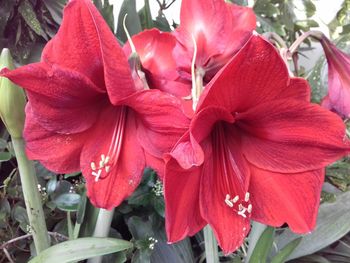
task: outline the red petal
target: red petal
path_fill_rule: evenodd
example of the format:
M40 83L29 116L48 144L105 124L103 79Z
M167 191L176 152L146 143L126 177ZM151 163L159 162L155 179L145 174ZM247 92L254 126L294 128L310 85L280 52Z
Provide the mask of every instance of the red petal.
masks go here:
M249 161L260 168L272 171L286 173L297 173L312 170L320 169L340 158L348 152L350 148L350 144L346 137L344 124L340 118L335 114L330 112L315 104L311 104L296 100L277 100L262 104L257 106L244 113L238 113L236 117L238 127L240 127L243 138L243 145L242 149L244 154Z
M278 98L283 95L286 98L283 94L289 84L289 76L286 66L275 47L259 36L252 36L250 40L216 76L206 87L206 92L202 94L201 99L198 105L198 109L209 106L218 105L225 108L231 112L242 112L258 104ZM286 95L295 97L295 93L287 91ZM300 88L300 86L294 83L290 85ZM305 94L304 90L301 94Z
M247 40L256 26L256 19L254 13L251 8L243 7L220 0L205 0L199 1L187 0L183 0L181 6L180 18L181 24L174 33L181 43L187 50L187 57L179 57L177 60L185 62L183 67L190 68L193 51L193 43L191 35L195 38L198 49L196 66L206 69L208 74L214 75L210 70L215 72L226 63L230 56L237 52ZM180 54L177 49L176 54ZM177 46L181 49L183 47Z
M63 69L57 65L49 66L44 63L35 63L17 69L12 71L3 71L2 75L8 78L15 83L25 88L27 91L32 110L38 123L44 128L51 131L59 133L74 133L81 132L89 128L96 120L101 108L106 102L106 96L87 78L81 74Z
M319 206L321 189L323 184L324 176L324 169L294 174L288 174L274 173L251 166L251 178L249 190L251 193L253 209L252 215L252 219L265 224L277 227L287 222L292 231L300 234L312 231L316 223L317 212Z
M149 86L153 89L159 89L179 97L187 97L190 93L191 83L182 81L177 71L177 66L172 54L176 43L175 37L169 33L160 31L157 29L150 29L142 32L132 37L132 41L141 60L142 66L146 73ZM127 42L123 47L125 54L130 55L131 53L129 42Z
M158 158L162 158L163 154L171 151L171 150L175 144L188 129L189 124L189 120L182 111L181 101L177 98L173 96L158 90L144 90L146 91L139 92L123 101L127 105L136 112L138 119L138 137L141 144L146 151Z
M183 136L175 146L171 153L172 157L176 159L183 168L188 169L194 165L198 166L202 164L204 160L204 154L202 149L200 145L202 141L208 137L212 131L213 127L217 122L221 121L225 121L229 123L233 123L234 119L231 113L227 111L223 108L217 107L209 107L202 110L195 115L192 120L190 128L190 132Z
M87 140L82 151L81 162L81 169L87 182L88 195L91 201L95 206L108 209L118 206L123 200L131 194L138 185L142 176L143 169L145 168L145 158L143 150L136 137L136 118L133 111L124 107L111 107L103 111L90 136L89 140ZM108 156L109 161L101 168L99 164L102 159L106 159ZM92 162L94 162L96 168L92 169Z
M170 157L170 158L166 165L166 170L164 184L164 188L166 208L165 210L166 214L166 230L169 243L170 242L177 242L189 235L193 235L203 228L206 223L200 215L199 202L199 196L200 174L201 169L196 167L188 170L183 169L176 161L176 160Z
M57 173L68 173L75 172L80 170L80 166L79 162L81 150L89 135L87 132L82 133L65 135L66 134L59 134L45 130L42 126L39 125L36 119L33 115L30 102L26 107L26 119L24 131L24 136L26 143L26 151L29 158L34 160L38 160L48 169Z
M282 88L279 95L275 97L277 98L275 99L292 99L303 100L309 102L311 98L311 88L306 80L302 78L291 78L289 84L284 87L286 88Z
M247 193L250 174L249 168L246 161L242 155L239 139L239 135L232 125L227 125L217 124L214 129L211 136L212 156L209 149L205 149L206 158L202 167L202 173L200 193L200 198L201 212L203 217L212 227L220 246L226 254L235 251L243 242L245 237L249 231L250 225L249 219L251 214L246 210L243 216L238 214L240 203L247 209L250 202L249 200L245 201L246 191ZM227 204L225 198L231 200L232 207ZM236 202L232 201L237 195L239 198Z
M74 0L69 2L64 10L63 20L60 29L56 35L45 47L42 57L42 61L51 64L57 64L68 69L79 72L89 78L101 89L107 89L109 95L112 103L116 103L121 99L135 92L135 88L127 60L115 37L95 6L88 0Z

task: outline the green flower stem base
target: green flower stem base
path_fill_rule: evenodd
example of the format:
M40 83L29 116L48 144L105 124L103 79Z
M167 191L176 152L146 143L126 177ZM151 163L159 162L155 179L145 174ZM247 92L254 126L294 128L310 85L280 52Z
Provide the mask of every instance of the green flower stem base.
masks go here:
M114 213L114 209L110 210L100 209L100 211L96 222L95 229L93 235L93 237L108 237L108 236ZM92 258L87 261L87 263L101 263L102 261L102 256L98 257Z
M215 237L212 230L208 224L203 230L204 236L205 246L206 262L209 263L219 263L218 249L218 245Z
M46 225L44 213L43 211L41 197L38 191L38 183L34 167L34 163L28 159L25 153L24 141L23 138L13 138L12 142L16 156L21 180L22 189L31 230L37 254L46 249L50 246L49 238Z

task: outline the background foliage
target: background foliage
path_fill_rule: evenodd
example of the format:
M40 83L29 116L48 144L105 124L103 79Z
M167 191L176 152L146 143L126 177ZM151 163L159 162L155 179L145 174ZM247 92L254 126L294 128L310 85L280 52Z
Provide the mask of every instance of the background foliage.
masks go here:
M246 242L262 244L258 238L263 238L264 247L256 246L256 250L246 252L246 245L232 255L225 256L221 254L221 262L241 262L241 257L259 257L260 262L283 262L288 259L294 262L350 262L350 209L350 195L348 191L350 183L350 160L346 158L327 168L327 174L316 231L301 238L284 228L274 230L255 227ZM167 245L164 229L164 203L161 183L152 170L146 169L141 184L134 194L116 209L110 236L132 241L136 248L104 256L104 262L154 262L187 263L204 261L204 246L202 232L175 245ZM93 207L86 198L84 180L79 172L72 174L55 174L48 171L37 162L36 167L39 183L38 188L41 194L47 223L53 245L67 239L91 236L99 210ZM39 60L42 49L46 42L54 36L62 19L62 10L67 0L0 0L0 48L9 47L19 65ZM0 240L2 244L0 252L0 263L9 261L1 249L6 249L15 262L27 262L29 258L35 255L31 238L25 238L7 245L6 241L20 237L30 232L20 184L17 166L10 139L3 125L0 121ZM315 1L311 0L292 1L276 0L257 0L254 6L260 33L273 32L279 35L288 46L301 34L318 25L313 18L316 11ZM127 40L121 24L125 14L128 13L127 28L132 36L144 29L156 27L163 31L173 30L177 25L168 21L163 11L171 6L171 0L144 0L144 6L140 11L136 11L136 0L124 0L115 28L114 24L113 7L108 0L93 0L121 44ZM332 36L340 36L336 40L340 48L350 52L350 18L350 0L345 0L329 26ZM325 61L322 56L309 73L297 64L295 68L298 75L308 78L313 90L313 100L318 103L326 92L327 78ZM151 16L149 5L151 1L157 1L160 10L155 18ZM307 50L312 49L316 43L308 41L300 51L299 56L307 56ZM236 4L247 5L246 0L234 0ZM303 19L295 13L297 9L303 14Z

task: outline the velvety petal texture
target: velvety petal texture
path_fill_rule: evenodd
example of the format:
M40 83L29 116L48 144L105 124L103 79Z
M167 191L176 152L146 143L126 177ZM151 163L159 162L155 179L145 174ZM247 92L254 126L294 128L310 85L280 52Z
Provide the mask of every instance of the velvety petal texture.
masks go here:
M3 70L0 75L6 77L26 89L28 97L27 115L24 133L26 141L26 149L29 157L40 161L48 168L58 173L67 173L81 170L86 180L87 194L94 205L102 208L111 209L119 204L134 191L140 182L145 166L153 166L162 178L164 171L163 154L170 151L175 143L188 129L189 121L182 111L182 102L175 96L156 89L150 89L134 76L125 54L100 14L90 0L71 0L65 8L62 24L57 34L44 48L41 62L28 65L12 71Z
M173 56L173 50L176 44L176 38L171 34L166 32L162 32L157 29L150 29L142 32L132 37L132 41L135 47L136 51L140 58L142 68L146 75L150 88L155 89L159 89L179 97L181 98L189 95L191 86L189 85L188 81L184 81L179 74L177 70L176 62ZM128 42L124 45L123 50L127 56L131 56L131 50L130 43Z
M350 56L346 54L340 50L329 40L324 36L321 41L326 57L328 65L328 92L327 96L323 100L322 105L327 108L336 112L341 116L345 118L350 118Z
M200 217L211 226L224 252L229 253L237 249L242 243L249 230L251 219L273 226L281 226L286 222L295 233L309 233L315 226L325 166L349 153L350 143L346 136L344 123L337 115L315 104L310 103L310 88L306 81L299 78L290 78L286 66L275 48L261 37L254 35L249 41L209 83L202 94L187 133L178 141L168 158L165 171L165 192L167 215L167 232L170 240L175 241L191 233L188 229L193 229L193 222L188 222L187 218L193 216L189 212L177 211L184 208L174 204L175 178L181 178L181 185L192 184L191 190L186 186L176 193L178 198L186 198L191 201L186 207L195 207L199 190ZM196 211L196 222L199 216Z
M236 5L223 0L203 0L199 1L187 0L183 0L181 5L180 18L180 25L176 30L174 34L178 40L178 44L174 52L179 68L189 73L194 52L194 40L197 47L197 54L195 64L197 68L201 68L205 70L207 79L213 77L216 72L242 47L249 38L256 26L256 19L253 9Z

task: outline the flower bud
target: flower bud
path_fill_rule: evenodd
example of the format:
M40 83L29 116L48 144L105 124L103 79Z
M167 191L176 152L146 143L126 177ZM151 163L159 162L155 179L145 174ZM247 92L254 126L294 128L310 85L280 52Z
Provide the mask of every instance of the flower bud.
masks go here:
M5 125L8 131L13 138L18 138L22 137L22 133L24 126L25 115L24 108L25 110L26 99L24 91L19 87L6 78L0 76L0 117ZM0 72L3 68L14 69L13 61L9 50L5 48L2 51L0 57Z

